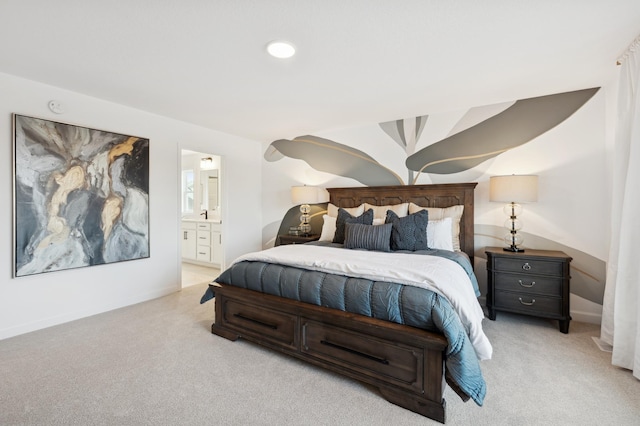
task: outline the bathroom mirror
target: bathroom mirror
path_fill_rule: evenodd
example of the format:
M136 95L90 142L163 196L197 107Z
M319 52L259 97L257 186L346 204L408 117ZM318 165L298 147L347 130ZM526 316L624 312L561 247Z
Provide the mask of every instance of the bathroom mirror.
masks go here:
M218 192L219 188L218 181L218 170L201 170L200 183L202 191L201 204L201 210L217 210L218 206Z

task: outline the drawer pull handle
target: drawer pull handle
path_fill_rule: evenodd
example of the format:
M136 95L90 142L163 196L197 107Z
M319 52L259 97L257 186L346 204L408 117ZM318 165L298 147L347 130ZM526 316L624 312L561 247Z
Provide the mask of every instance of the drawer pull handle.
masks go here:
M526 263L522 266L522 269L527 271L532 269L531 268L531 267L528 262Z
M521 299L523 298L519 298L519 300L521 304L526 306L530 306L534 305L535 301L535 299L531 299L533 300L530 302L526 302Z
M320 343L327 346L341 350L353 354L375 361L385 365L389 365L389 361L386 359L377 357L346 347L330 342L326 340L321 340Z
M531 284L524 284L522 280L518 280L519 283L522 287L529 288L533 287L536 284L535 281L532 281Z
M248 317L238 313L237 312L234 316L243 320L247 321L266 327L276 330L279 327L276 325L267 323Z

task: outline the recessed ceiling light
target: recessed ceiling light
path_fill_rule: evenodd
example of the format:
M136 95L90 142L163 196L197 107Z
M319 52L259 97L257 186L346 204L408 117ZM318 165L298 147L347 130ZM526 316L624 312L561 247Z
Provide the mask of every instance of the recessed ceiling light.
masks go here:
M294 46L291 43L283 41L271 41L267 46L267 50L270 55L274 57L284 59L292 57L295 54L296 50Z

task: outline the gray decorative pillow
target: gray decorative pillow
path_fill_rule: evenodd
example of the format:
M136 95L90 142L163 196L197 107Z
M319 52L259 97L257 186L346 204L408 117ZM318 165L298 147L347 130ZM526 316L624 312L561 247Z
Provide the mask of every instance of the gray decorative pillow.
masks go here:
M333 242L343 244L345 237L345 223L358 223L368 225L372 225L374 214L372 209L365 211L361 216L355 217L345 210L341 208L338 211L338 215L336 221L336 231L334 237Z
M392 229L392 224L374 225L367 225L356 223L347 223L345 225L345 234L344 247L350 249L361 249L390 252L390 240Z
M393 210L388 210L385 222L392 224L391 245L391 250L407 250L412 251L428 249L427 240L428 211L422 210L418 212L404 217L399 217Z

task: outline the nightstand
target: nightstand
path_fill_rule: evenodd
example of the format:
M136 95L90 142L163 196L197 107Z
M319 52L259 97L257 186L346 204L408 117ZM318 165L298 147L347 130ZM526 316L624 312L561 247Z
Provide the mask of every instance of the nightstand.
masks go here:
M318 240L321 236L319 235L297 236L293 235L283 234L278 237L279 241L279 245L297 244L301 244L309 242Z
M562 333L568 333L569 325L571 319L570 314L569 294L570 286L570 262L572 258L560 251L536 250L528 249L524 252L510 252L498 247L487 247L485 252L487 257L488 289L486 301L490 319L495 320L497 311L505 311L559 320L559 328Z

